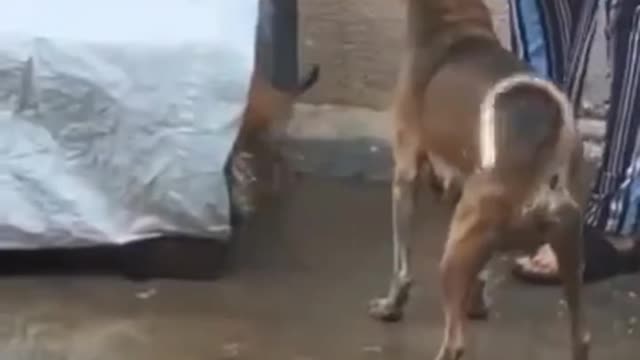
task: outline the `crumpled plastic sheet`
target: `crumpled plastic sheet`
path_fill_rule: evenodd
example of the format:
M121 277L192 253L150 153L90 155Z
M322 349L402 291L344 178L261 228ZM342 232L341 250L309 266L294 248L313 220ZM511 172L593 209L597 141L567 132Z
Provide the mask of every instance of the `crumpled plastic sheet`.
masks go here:
M239 128L239 117L245 104L253 63L258 0L208 1L178 0L99 0L5 0L0 15L0 249L26 249L71 247L126 243L167 233L228 239L230 233L228 196L224 168Z

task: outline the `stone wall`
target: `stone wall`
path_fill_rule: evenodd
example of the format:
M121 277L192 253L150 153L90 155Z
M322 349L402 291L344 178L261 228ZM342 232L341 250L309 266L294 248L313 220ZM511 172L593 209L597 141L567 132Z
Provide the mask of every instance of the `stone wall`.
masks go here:
M305 96L304 101L311 103L326 103L370 107L376 109L382 109L388 106L397 68L404 25L402 0L299 0L300 14L300 25L301 57L304 63L319 63L322 67L321 80L315 88ZM587 85L587 96L599 102L607 91L604 80L603 51L597 50L594 75L590 76ZM487 4L491 8L498 33L504 44L508 45L508 24L506 0L487 0Z

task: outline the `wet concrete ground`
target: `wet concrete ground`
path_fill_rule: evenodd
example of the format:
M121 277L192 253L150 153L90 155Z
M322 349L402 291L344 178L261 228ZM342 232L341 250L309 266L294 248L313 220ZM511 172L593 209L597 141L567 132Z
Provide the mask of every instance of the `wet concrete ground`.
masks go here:
M400 360L433 358L440 340L442 321L435 275L448 213L445 207L425 198L421 206L424 220L414 254L416 288L404 322L390 325L378 324L366 316L368 299L385 291L390 267L390 210L388 185L351 180L308 178L297 182L286 196L268 207L241 228L233 244L228 271L218 281L204 282L170 281L131 282L115 276L13 276L0 279L0 360L203 360L208 359L305 360ZM497 275L491 290L494 312L490 321L475 323L469 336L469 359L569 359L566 317L559 290L528 287L514 283L507 276ZM637 277L627 277L589 287L585 295L595 341L593 359L637 359L636 352L640 350L640 300L640 285Z

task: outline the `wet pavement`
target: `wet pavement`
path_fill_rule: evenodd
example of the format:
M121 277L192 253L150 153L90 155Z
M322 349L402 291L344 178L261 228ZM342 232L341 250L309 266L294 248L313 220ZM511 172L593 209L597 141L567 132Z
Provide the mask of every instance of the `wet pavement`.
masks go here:
M390 210L388 184L343 179L305 178L294 184L287 195L265 208L241 228L233 244L228 270L218 281L200 282L158 280L146 282L131 282L115 276L13 276L0 279L0 360L198 360L203 359L314 360L366 359L379 360L433 359L440 339L442 322L435 276L448 213L446 207L425 197L421 203L422 224L414 254L416 288L404 322L388 325L377 323L366 316L368 299L385 291L390 267ZM497 273L490 290L494 312L490 321L474 323L469 336L469 359L569 359L566 315L558 288L544 289L522 286ZM589 287L586 293L590 323L595 338L593 359L636 359L640 346L640 287L637 277L627 277Z

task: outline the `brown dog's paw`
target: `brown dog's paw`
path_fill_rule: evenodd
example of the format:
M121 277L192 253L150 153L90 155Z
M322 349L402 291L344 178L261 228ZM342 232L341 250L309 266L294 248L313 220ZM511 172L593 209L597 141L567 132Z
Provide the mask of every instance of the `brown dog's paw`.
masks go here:
M256 188L257 177L255 172L254 155L248 152L242 151L233 154L231 158L229 178L230 198L232 211L242 218L247 217L255 211L257 199Z
M441 350L439 354L436 358L436 360L459 360L463 357L464 353L464 349L460 348L448 348Z
M467 318L474 320L487 320L489 316L490 310L489 312L488 300L485 293L485 289L486 285L484 281L479 281L473 288L471 296L467 310Z
M489 308L483 305L477 305L475 306L470 306L470 307L467 312L467 317L472 320L487 320L489 317Z
M373 299L369 304L369 315L374 318L382 321L389 322L395 322L400 321L403 317L403 311L393 302L386 298L379 298L377 299Z

